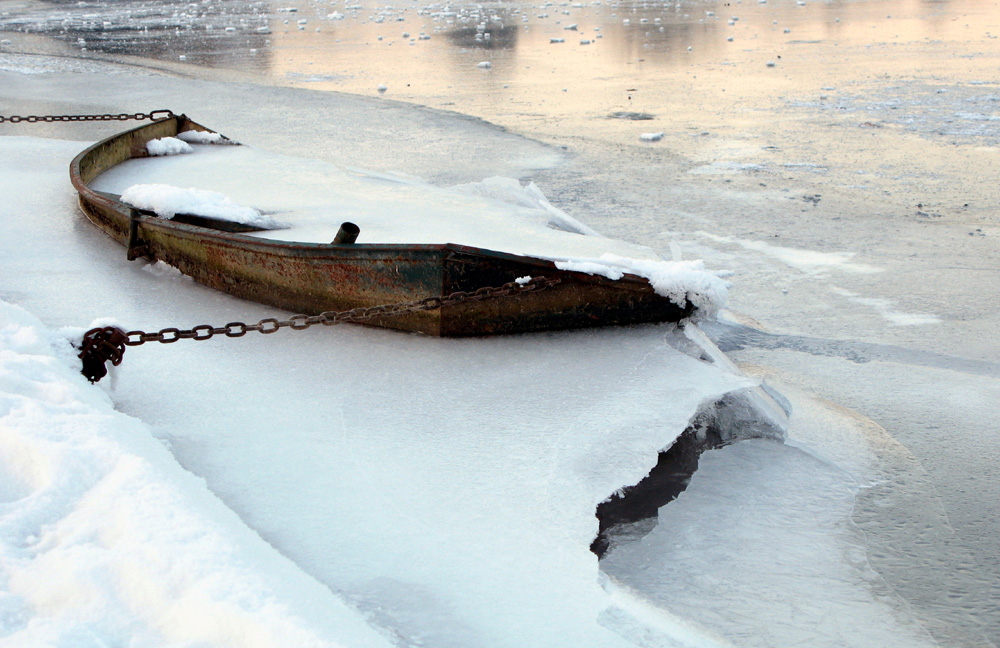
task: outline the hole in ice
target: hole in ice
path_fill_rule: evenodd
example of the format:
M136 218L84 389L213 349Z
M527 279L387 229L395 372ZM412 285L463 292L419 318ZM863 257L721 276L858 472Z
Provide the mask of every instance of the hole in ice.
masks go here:
M686 428L670 447L658 453L658 460L647 476L634 485L620 489L598 505L596 515L599 521L599 532L589 548L600 558L618 543L637 540L655 528L659 509L675 499L686 489L699 464L699 456L707 450L716 449L742 439L759 438L783 440L787 431L787 417L791 408L783 396L763 385L761 387L735 390L710 403L703 404Z
M618 541L634 540L653 530L659 508L676 499L687 487L698 466L699 457L704 451L721 447L732 441L725 441L716 426L706 423L700 415L677 439L669 448L659 453L657 463L646 477L633 486L628 486L613 494L599 505L596 512L599 522L599 533L589 547L600 559Z

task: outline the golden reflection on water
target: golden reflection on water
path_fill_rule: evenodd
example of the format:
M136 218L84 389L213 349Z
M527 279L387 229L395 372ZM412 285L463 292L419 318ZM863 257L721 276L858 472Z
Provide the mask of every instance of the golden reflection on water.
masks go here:
M527 5L517 14L513 5L488 10L469 22L406 11L402 22L389 15L380 23L371 20L375 8L346 13L342 20L324 19L332 4L313 14L303 10L272 22L266 72L275 82L376 96L380 85L386 86L385 97L459 111L543 135L555 125L589 135L634 137L636 130L655 131L679 123L690 129L717 125L719 110L737 127L741 108L792 92L819 92L823 88L882 74L946 75L954 81L971 79L992 67L992 78L996 78L1000 10L993 0L799 3L773 0L766 2L613 6ZM654 120L628 123L604 118L618 111L644 112L657 116ZM984 53L980 60L952 56L949 44L978 47ZM474 40L479 21L491 35L490 41Z

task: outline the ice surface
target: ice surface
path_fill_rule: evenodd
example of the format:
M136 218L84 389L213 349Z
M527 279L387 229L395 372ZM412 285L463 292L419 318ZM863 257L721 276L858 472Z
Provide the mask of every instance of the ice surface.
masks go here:
M46 329L12 305L0 355L10 376L3 393L9 403L27 388L40 398L47 393L89 424L90 416L76 401L96 398L101 422L80 441L47 424L51 409L34 409L39 434L52 434L31 461L7 462L6 514L26 515L45 474L69 473L52 459L72 455L88 478L55 500L66 510L52 526L30 530L56 552L69 537L81 549L58 554L63 576L42 562L7 561L6 570L19 585L5 612L56 632L93 632L104 642L166 628L179 632L218 632L217 619L233 618L233 634L259 628L263 646L270 636L294 637L298 645L330 634L350 645L377 645L350 630L344 600L404 645L489 646L557 645L632 646L620 630L645 624L626 607L604 616L611 603L589 545L597 532L596 504L621 487L639 481L703 403L749 382L678 352L664 342L665 326L471 340L444 340L348 326L228 342L130 348L112 396L119 407L152 427L112 411L104 393L49 356ZM77 213L61 160L82 147L81 143L3 137L1 190L29 184L37 191L15 192L2 208L3 293L58 326L82 324L104 314L146 329L179 322L253 320L275 312L126 261L123 250ZM296 565L293 571L272 551L255 572L232 537L254 538L250 528ZM91 455L73 445L102 434L144 448L136 459L122 459L99 443ZM91 594L67 597L47 606L29 596L34 588ZM286 606L244 624L241 611L272 601ZM35 363L58 366L57 379L34 385ZM164 576L135 584L137 562L148 562ZM2 551L21 556L23 536L8 536ZM62 249L59 265L39 262L39 250ZM154 437L163 440L181 466L203 479L207 489L180 469ZM23 408L10 407L2 430L18 424ZM272 579L304 584L292 593L270 584ZM161 538L158 514L177 523ZM162 493L184 487L192 499ZM121 577L105 578L108 569L131 570ZM239 515L240 522L214 500L209 491ZM327 615L329 625L309 625L316 615ZM177 583L177 597L156 589ZM212 525L226 526L216 540ZM108 508L121 499L121 514ZM86 286L87 300L74 299Z
M466 183L452 189L436 187L414 177L369 172L362 169L344 170L329 164L266 152L249 146L196 149L194 155L177 158L138 159L127 162L100 176L93 186L98 189L118 192L134 183L154 181L181 186L196 186L221 192L241 204L253 204L258 210L279 214L294 227L284 232L270 232L263 236L282 240L329 243L344 220L357 223L361 229L360 243L459 243L527 255L560 254L599 256L606 251L656 258L647 248L590 235L593 231L552 207L535 186L522 187L514 178L492 178L479 183Z
M598 232L552 205L534 182L523 185L517 180L513 178L494 176L479 182L457 185L453 189L467 193L534 210L542 210L549 215L548 226L574 233L593 236L601 236Z
M704 453L689 487L674 503L661 509L658 527L638 542L620 545L602 560L602 569L623 585L642 592L650 602L661 605L681 617L709 627L741 646L774 646L807 645L819 648L937 646L926 633L910 625L905 609L895 608L891 597L877 598L867 588L878 579L866 561L863 538L850 522L858 486L849 474L800 450L765 440L751 440ZM737 619L718 610L739 607Z
M882 273L884 269L850 260L855 256L856 252L827 252L799 249L773 245L763 241L728 238L709 233L701 233L707 238L720 242L737 244L746 249L760 252L776 259L794 268L810 274L820 274L832 270L839 270L843 272L862 274Z
M929 627L942 646L995 647L998 631L996 490L997 399L995 182L996 122L973 117L996 112L996 12L979 3L960 0L945 7L913 5L910 16L885 20L887 2L850 3L841 7L834 22L825 3L793 4L742 5L737 49L719 43L719 29L693 29L694 52L678 57L669 40L642 48L645 65L621 56L624 34L604 6L590 5L593 21L607 20L605 48L552 48L544 37L562 26L532 26L506 60L541 49L553 66L534 64L501 92L496 77L474 67L483 52L434 39L437 56L402 65L385 39L378 57L345 55L351 47L338 45L324 63L316 40L289 47L276 24L273 48L254 43L249 68L266 61L271 79L256 85L183 80L144 68L68 58L0 54L0 76L0 95L14 113L126 112L169 105L244 141L340 164L409 172L448 185L499 175L536 179L557 205L604 231L663 250L676 240L688 255L737 272L732 307L758 320L768 339L730 352L744 366L824 395L871 417L914 451L907 462L928 467L922 480L904 471L861 491L853 521L864 530L870 564L886 582L866 588L889 596L897 620L901 597L910 608L910 627ZM106 286L133 282L139 289L117 292L135 315L121 320L148 326L248 318L247 305L223 299L155 266L124 265L118 248L82 220L47 220L50 230L72 229L58 255L73 260L64 273L52 264L52 250L19 243L36 238L35 209L21 196L20 174L4 187L0 298L31 304L46 322L89 322L93 311L121 312ZM846 260L884 269L879 274L793 266L771 254L695 235L698 229L739 240L762 240L791 250L854 254ZM689 617L663 615L659 605L645 605L644 624L614 626L638 645L672 645L650 629L695 626L699 640L715 634ZM633 124L602 118L618 109L669 117L670 147L641 146ZM0 125L6 133L93 140L107 134L107 123ZM882 313L829 290L830 278L857 297L889 300L892 312L940 316L940 326L887 326ZM372 95L371 99L272 87L308 61L303 79L334 71L320 87ZM69 290L82 277L98 277L99 293L73 292L73 299L41 300L26 292L41 267L49 289ZM74 150L49 148L33 167L61 185ZM253 366L238 366L246 382L275 379L266 371L279 353L264 345ZM333 38L365 42L367 12L351 12ZM706 609L740 625L744 602L712 598ZM768 38L773 16L816 42ZM443 108L444 112L383 100L373 109L376 83L391 85L395 99ZM843 439L834 433L820 456L844 468ZM607 76L636 74L641 92L626 95ZM553 68L573 82L573 94L551 93ZM157 354L145 346L127 358L121 388L128 391L137 352ZM828 422L862 417L828 403ZM884 460L884 448L858 450L859 463ZM690 552L689 573L698 574L708 553ZM865 619L871 612L831 606L831 613ZM609 67L589 64L602 53L621 60ZM368 601L394 600L391 582ZM761 63L782 53L780 76ZM87 38L138 32L88 30ZM666 24L682 19L671 5L663 11ZM739 469L712 475L742 483ZM199 455L202 439L193 437L184 449ZM33 3L47 12L61 12L67 5ZM794 594L826 600L823 588ZM632 618L643 591L627 599ZM186 47L190 40L171 39L168 48ZM280 363L281 373L294 374L299 367ZM170 278L192 289L178 294ZM822 204L801 202L822 192ZM25 491L12 481L12 498Z
M914 326L941 323L941 318L932 314L902 312L898 310L894 301L886 298L862 297L850 291L834 287L833 291L845 297L850 301L871 308L893 326Z

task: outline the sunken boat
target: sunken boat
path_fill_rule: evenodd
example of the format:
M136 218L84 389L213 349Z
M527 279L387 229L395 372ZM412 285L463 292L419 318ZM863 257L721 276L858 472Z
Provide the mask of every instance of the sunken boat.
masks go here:
M169 220L125 204L119 195L93 189L90 185L99 175L130 159L148 157L148 142L189 132L216 135L216 131L169 111L156 111L169 115L107 138L87 148L71 162L70 175L86 217L127 249L128 259L144 258L166 262L200 283L241 298L306 315L418 301L434 297L443 298L440 307L371 318L366 325L447 337L479 336L654 322L678 322L692 315L696 308L687 299L679 303L657 293L646 278L628 273L618 279L558 268L553 261L457 244L387 244L354 242L358 231L343 230L331 244L272 240L248 235L255 227L192 214L178 214ZM476 300L448 300L449 296L543 276L547 287L542 290L513 290L507 296ZM222 143L239 145L220 135Z

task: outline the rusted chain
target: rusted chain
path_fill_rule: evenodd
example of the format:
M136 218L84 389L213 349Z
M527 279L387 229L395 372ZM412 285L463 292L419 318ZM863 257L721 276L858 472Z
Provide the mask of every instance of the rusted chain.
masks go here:
M510 282L494 287L483 287L472 292L458 291L443 297L432 297L410 302L357 308L345 311L328 311L312 316L301 314L293 315L287 319L265 318L254 324L232 322L220 327L203 324L190 329L164 328L157 332L133 331L125 332L115 327L94 328L86 333L79 356L85 365L82 372L91 382L98 382L106 373L105 362L110 360L115 367L120 364L126 346L137 346L150 342L169 344L184 339L203 341L218 335L234 338L242 337L249 332L272 334L284 327L302 331L316 324L333 325L344 323L362 323L376 318L389 317L430 310L461 303L508 296L545 289L561 282L559 278L534 277Z
M535 277L522 282L514 281L495 287L484 287L472 292L459 291L443 297L432 297L410 302L357 308L345 311L328 311L312 316L301 314L294 315L286 320L267 318L253 324L233 322L221 327L213 327L209 325L199 325L190 329L166 328L156 332L132 331L126 333L125 346L138 346L149 342L172 343L182 339L207 340L219 334L231 338L241 337L249 332L271 334L282 328L290 328L294 330L304 330L316 324L333 325L344 323L362 323L378 317L390 317L439 308L456 304L512 295L543 289L561 283L559 278Z
M106 362L111 361L112 365L117 366L121 363L125 349L125 335L121 330L110 326L92 329L85 334L81 346L79 357L82 361L82 373L92 382L97 382L107 374Z
M130 113L87 115L50 115L38 116L34 115L24 116L0 116L0 123L22 123L83 122L100 121L155 120L168 118L176 116L170 109L153 110L149 113Z

